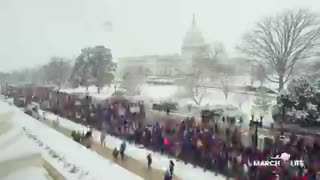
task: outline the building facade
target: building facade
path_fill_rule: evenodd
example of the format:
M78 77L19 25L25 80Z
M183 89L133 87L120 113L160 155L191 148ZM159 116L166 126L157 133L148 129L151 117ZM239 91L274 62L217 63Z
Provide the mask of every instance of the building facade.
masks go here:
M187 32L182 42L181 50L181 54L157 55L143 56L129 57L119 58L117 65L117 77L121 79L123 75L129 72L131 68L141 67L147 70L151 75L158 76L173 76L177 74L181 74L183 72L188 72L191 68L194 60L194 56L200 53L207 49L208 45L206 44L201 32L200 31L197 26L195 16L193 16L192 22L191 26Z

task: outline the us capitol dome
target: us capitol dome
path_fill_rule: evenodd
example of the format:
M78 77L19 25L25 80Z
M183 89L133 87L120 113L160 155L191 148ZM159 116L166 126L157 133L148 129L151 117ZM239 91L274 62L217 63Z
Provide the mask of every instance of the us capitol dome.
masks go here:
M181 50L181 54L176 53L176 54L147 55L143 56L127 57L123 57L118 59L117 68L117 76L120 77L132 70L132 67L138 67L147 71L152 75L157 76L170 76L174 75L178 73L190 71L195 56L206 52L208 46L205 42L204 38L201 32L197 26L195 15L193 15L192 22L190 27L187 31L182 41Z

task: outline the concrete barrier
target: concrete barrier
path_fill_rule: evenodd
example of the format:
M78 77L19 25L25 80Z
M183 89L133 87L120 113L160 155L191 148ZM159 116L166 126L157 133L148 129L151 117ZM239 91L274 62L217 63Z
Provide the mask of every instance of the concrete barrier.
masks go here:
M30 152L30 149L26 147L28 152L21 151L21 155L14 153L14 155L9 157L10 153L7 148L11 149L14 151L17 143L23 143L24 141L28 141L24 135L22 130L14 126L13 118L15 111L6 112L0 113L0 137L1 141L0 145L0 149L7 149L7 154L6 152L8 158L5 158L0 161L0 180L7 176L18 171L26 169L32 167L40 168L44 168L48 173L50 177L46 177L49 179L60 180L65 180L62 174L58 171L47 161L43 158L40 151Z
M50 177L55 180L66 180L66 178L57 170L47 161L45 159L44 162L43 166L47 171Z
M1 113L0 116L0 135L5 133L9 131L12 127L12 123L11 121L14 115L14 112L4 112L6 113Z
M6 161L0 162L0 180L2 176L3 177L4 177L16 171L29 167L43 167L43 165L44 163L40 153L36 154L35 154L24 157L19 158L15 159L8 160Z

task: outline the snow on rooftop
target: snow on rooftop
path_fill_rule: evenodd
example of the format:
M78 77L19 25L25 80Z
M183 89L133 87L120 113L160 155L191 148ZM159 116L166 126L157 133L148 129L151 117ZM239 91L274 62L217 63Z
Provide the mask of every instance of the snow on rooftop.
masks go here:
M66 137L62 134L46 126L40 122L25 114L16 108L7 104L3 102L0 102L0 113L9 110L16 114L12 120L17 128L24 128L30 131L33 135L37 137L39 141L44 144L42 147L37 147L41 152L44 158L64 176L68 179L84 179L96 180L109 178L112 179L119 179L138 180L142 178L126 170L114 163L97 154L97 153L86 148L72 140ZM49 147L59 155L63 159L65 159L65 163L56 158L52 157L48 151L43 147ZM77 166L83 172L76 173L72 173L70 169L65 168L66 163ZM20 149L25 150L21 146ZM83 173L87 173L86 177Z
M1 146L0 163L2 160L2 162L10 160L22 158L30 155L39 154L41 153L39 149L37 147L27 140L23 133L21 129L14 127L13 129L6 133L0 136L0 148Z

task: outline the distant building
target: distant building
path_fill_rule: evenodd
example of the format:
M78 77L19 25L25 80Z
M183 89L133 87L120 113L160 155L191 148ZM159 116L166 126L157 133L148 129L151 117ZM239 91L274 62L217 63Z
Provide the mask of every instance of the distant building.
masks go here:
M195 16L193 16L191 28L187 32L183 40L181 48L181 54L157 55L142 56L130 57L119 58L117 65L117 77L122 78L124 74L128 73L130 70L130 68L143 68L148 71L150 75L165 76L172 76L178 74L182 72L187 72L192 66L193 57L200 52L202 52L207 49L208 45L206 44L202 35L196 24Z

